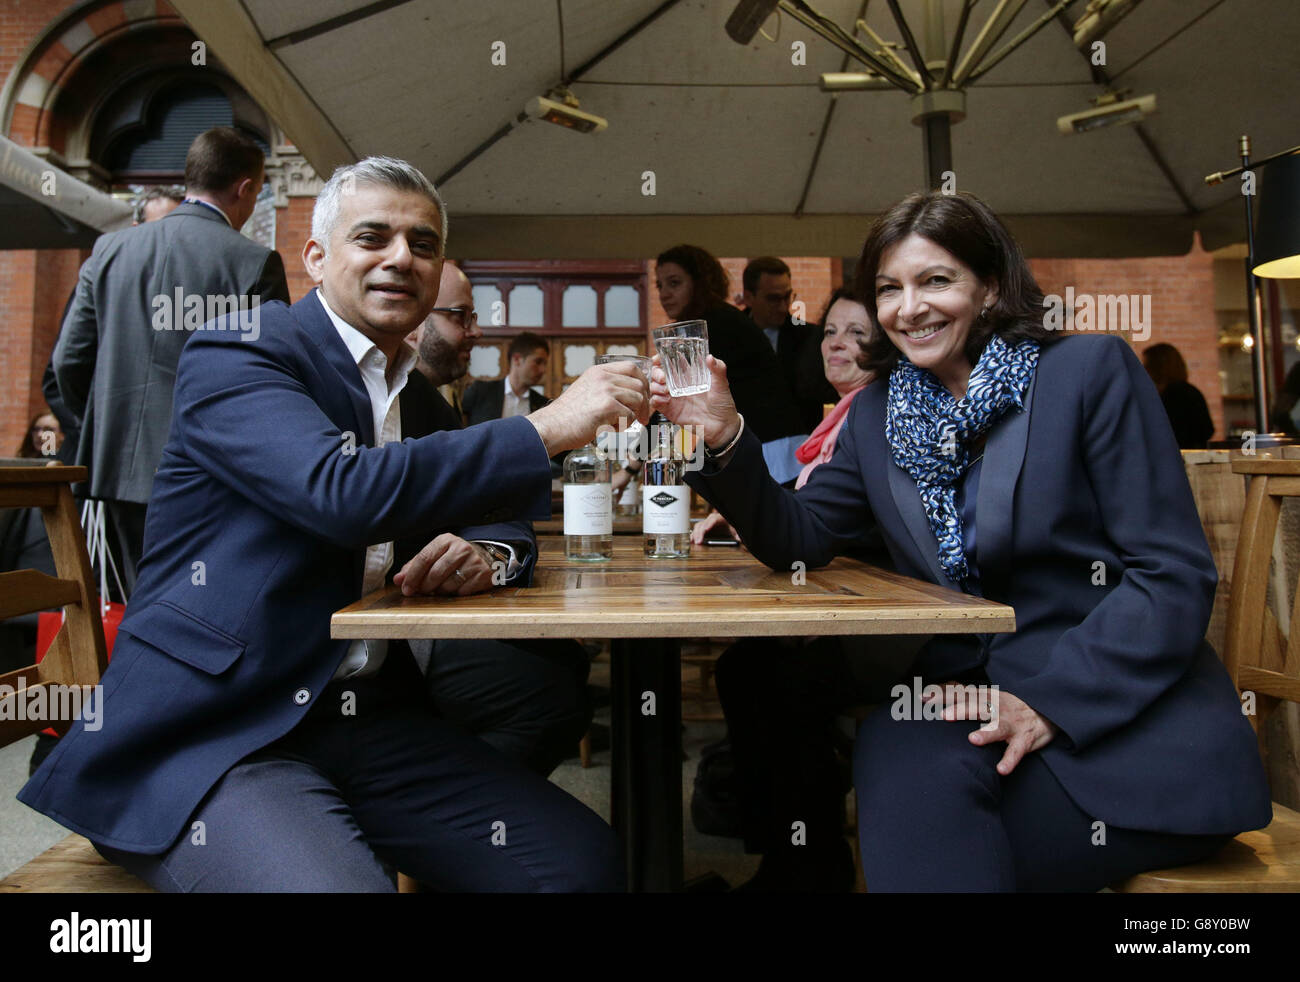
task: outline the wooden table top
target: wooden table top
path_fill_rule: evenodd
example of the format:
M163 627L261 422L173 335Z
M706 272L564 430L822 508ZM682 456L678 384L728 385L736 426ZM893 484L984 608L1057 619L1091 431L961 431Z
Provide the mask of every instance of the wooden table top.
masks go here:
M741 547L694 547L689 559L655 560L644 558L641 537L615 536L614 560L602 563L569 562L563 557L563 537L539 537L540 561L532 588L503 588L467 597L405 597L393 586L376 591L332 615L332 638L548 638L552 637L669 638L875 634L997 633L1016 630L1012 607L953 591L841 557L822 569L806 571L804 583L795 585L793 573L769 571Z

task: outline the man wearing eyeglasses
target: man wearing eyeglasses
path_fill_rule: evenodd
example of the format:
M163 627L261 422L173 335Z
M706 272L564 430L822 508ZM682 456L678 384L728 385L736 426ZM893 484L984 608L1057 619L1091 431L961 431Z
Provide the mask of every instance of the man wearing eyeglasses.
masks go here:
M416 348L418 356L416 368L444 396L438 402L447 404L447 413L439 412L440 429L460 428L464 422L457 394L449 385L467 374L473 347L482 335L474 307L470 281L461 269L447 260L441 276L437 307L406 340Z
M425 676L435 711L544 777L573 752L591 724L592 712L586 687L590 662L583 648L575 641L558 639L530 641L464 640L410 640L410 650ZM402 408L403 433L420 433L463 428L462 415L438 389L466 375L474 345L482 335L474 310L471 283L463 271L448 260L443 265L436 308L407 339L418 353L417 371L409 375ZM528 544L478 540L479 545L492 549L523 549Z

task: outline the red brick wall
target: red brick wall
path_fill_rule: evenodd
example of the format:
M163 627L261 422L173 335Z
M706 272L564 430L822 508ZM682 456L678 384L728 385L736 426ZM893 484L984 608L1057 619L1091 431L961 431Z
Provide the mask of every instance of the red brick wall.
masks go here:
M0 0L0 79L7 77L27 48L61 12L74 4L75 0Z
M31 317L36 261L34 251L0 253L0 366L5 384L0 385L0 455L13 455L22 441L25 426L33 413L30 406L31 385L28 367L32 359L32 338Z
M1225 433L1217 343L1218 329L1214 305L1213 257L1200 247L1199 241L1187 256L1106 260L1032 259L1029 265L1044 292L1064 297L1066 286L1073 286L1076 294L1126 294L1151 295L1150 335L1144 342L1134 343L1128 334L1121 334L1139 352L1148 345L1164 342L1176 346L1189 367L1189 381L1204 394L1216 427L1216 438Z
M59 319L68 295L75 286L81 255L77 250L0 251L0 456L14 453L23 438L28 420L45 406L40 381L57 337ZM0 0L0 82L9 76L28 47L74 0ZM36 110L16 105L9 138L22 145L31 146L35 141Z
M311 216L315 198L291 197L287 207L276 211L276 248L283 260L291 299L297 301L313 288L314 284L306 272L301 258L303 247L310 235Z

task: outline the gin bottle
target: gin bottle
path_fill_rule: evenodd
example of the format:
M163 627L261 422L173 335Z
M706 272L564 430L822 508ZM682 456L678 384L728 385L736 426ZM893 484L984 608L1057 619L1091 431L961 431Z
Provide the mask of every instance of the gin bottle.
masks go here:
M611 468L609 458L592 443L571 451L564 460L564 528L566 557L571 560L598 562L611 560L613 556L613 508L611 484Z
M642 475L642 506L645 555L650 558L685 558L690 551L689 513L690 491L684 482L686 461L681 444L681 429L656 412L650 422L650 449Z

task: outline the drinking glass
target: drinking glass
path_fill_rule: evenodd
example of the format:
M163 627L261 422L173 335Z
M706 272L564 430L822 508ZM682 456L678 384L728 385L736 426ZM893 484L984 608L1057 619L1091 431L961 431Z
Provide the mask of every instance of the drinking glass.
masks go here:
M621 421L616 446L602 448L613 453L621 460L642 460L646 451L644 447L644 429L638 421L634 420L624 428ZM633 362L648 383L652 359L648 356L620 354L603 354L596 357L595 364L604 364L622 362Z
M605 364L621 362L633 362L648 382L651 364L651 358L646 356L621 354L601 354L596 357L595 364Z
M669 324L654 330L653 335L667 381L670 394L675 397L687 396L709 391L711 384L711 377L706 364L708 353L707 323L702 319Z

